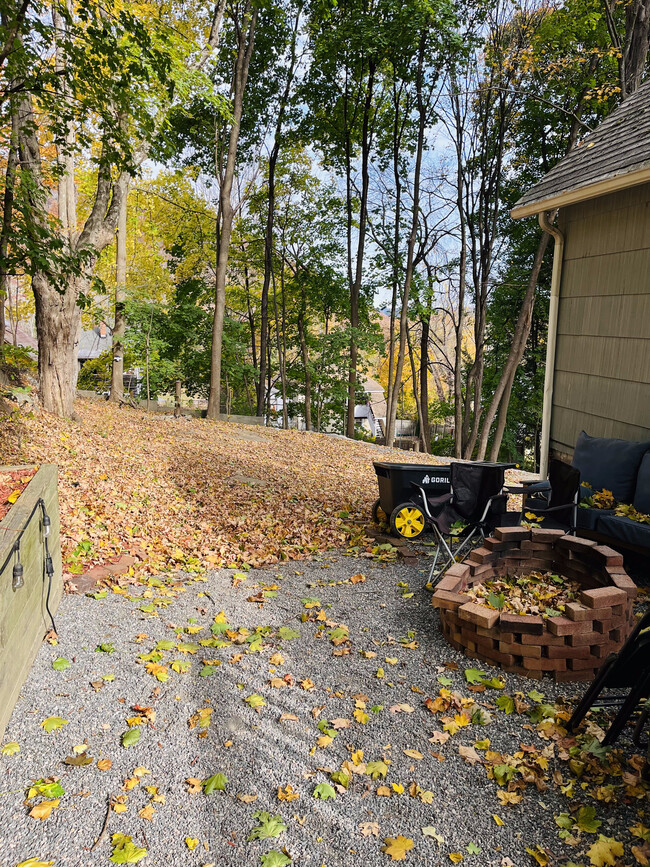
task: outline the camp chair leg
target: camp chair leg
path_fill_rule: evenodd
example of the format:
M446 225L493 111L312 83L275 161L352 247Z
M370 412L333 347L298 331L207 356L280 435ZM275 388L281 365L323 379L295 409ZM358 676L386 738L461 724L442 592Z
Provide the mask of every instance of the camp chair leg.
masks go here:
M451 551L439 529L434 522L431 527L437 540L437 545L435 557L429 575L428 583L431 583L438 564L439 557L441 562L440 570L440 574L434 583L438 581L448 566L454 563L454 556Z
M567 731L572 732L582 721L598 697L604 686L608 675L617 658L616 654L610 654L599 670L594 680L589 687L581 700L567 724Z
M616 741L641 700L647 693L648 684L650 679L646 676L640 680L638 684L627 696L621 708L607 731L602 742L603 746L610 746Z

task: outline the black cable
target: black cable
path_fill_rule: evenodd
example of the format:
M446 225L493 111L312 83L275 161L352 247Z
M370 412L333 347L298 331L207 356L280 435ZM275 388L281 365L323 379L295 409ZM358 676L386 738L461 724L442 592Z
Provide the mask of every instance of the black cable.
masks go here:
M41 508L43 519L43 527L51 527L51 521L45 507L44 499L39 498L35 504L31 512L23 525L6 558L0 570L0 574L5 570L11 559L20 549L20 543L29 523L39 507ZM55 621L49 606L51 591L52 578L54 573L53 561L49 551L49 547L47 535L43 537L45 549L44 572L43 581L45 581L45 573L48 577L48 586L46 598L46 609L51 621L53 631L56 632Z

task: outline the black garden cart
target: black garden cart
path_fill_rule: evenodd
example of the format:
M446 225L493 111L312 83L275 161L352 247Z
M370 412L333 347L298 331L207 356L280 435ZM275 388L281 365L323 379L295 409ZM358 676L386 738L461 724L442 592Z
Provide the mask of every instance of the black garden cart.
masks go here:
M412 483L422 486L430 496L438 496L450 492L450 465L373 462L378 481L379 497L373 505L372 514L373 520L378 523L385 521L392 525L396 521L400 524L398 534L413 539L421 535L424 530L424 523L417 508L410 514L410 501L414 492Z

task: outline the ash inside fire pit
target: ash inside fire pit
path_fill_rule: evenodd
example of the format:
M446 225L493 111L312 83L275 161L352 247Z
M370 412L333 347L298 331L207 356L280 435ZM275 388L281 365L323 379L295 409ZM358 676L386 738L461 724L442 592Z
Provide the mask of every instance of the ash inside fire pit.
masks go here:
M536 678L548 673L558 681L589 681L610 652L619 649L631 630L636 586L624 570L622 556L612 549L590 540L564 535L561 531L519 528L499 528L463 562L452 566L438 584L433 595L433 605L439 609L443 634L453 646L471 656L499 666L508 671ZM533 574L540 577L531 582Z

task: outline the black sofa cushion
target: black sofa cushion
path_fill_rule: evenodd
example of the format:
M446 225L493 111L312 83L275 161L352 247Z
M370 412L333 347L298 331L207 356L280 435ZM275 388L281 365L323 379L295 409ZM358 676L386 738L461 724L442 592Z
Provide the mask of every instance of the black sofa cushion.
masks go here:
M584 530L595 531L598 520L605 516L614 515L614 510L606 510L587 507L579 507L577 511L577 527Z
M647 451L643 457L637 476L636 488L633 503L634 508L639 512L645 514L650 514L650 451Z
M640 442L631 442L619 439L591 437L583 431L578 436L572 463L580 472L581 482L589 484L594 492L606 489L611 491L618 502L631 503L635 494L637 475L644 453L650 449L650 441Z
M633 521L627 517L611 515L604 515L597 520L596 525L596 532L600 533L628 545L650 549L650 525Z

